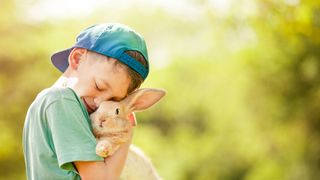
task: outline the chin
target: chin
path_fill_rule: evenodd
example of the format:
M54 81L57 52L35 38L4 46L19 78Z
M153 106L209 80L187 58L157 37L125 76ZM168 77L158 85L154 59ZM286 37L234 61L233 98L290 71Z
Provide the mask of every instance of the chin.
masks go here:
M94 111L90 109L86 108L87 111L90 116Z
M81 98L84 104L89 115L93 113L94 112L93 107L92 109L84 98Z

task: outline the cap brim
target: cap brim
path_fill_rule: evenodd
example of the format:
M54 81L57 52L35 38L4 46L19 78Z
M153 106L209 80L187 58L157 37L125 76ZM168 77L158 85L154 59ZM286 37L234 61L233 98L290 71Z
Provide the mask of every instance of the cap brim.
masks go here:
M62 72L64 72L67 68L69 66L68 59L70 53L73 48L70 48L68 49L54 53L51 57L51 60L54 66Z

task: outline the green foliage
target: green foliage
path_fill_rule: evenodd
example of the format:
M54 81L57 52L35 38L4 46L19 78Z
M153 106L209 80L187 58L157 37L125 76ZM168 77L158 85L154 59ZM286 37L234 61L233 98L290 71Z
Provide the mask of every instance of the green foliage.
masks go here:
M150 76L143 86L164 88L168 93L161 102L151 109L145 112L138 113L138 125L135 130L134 143L145 151L151 158L163 179L221 179L225 180L244 179L249 180L264 179L311 180L320 178L320 100L320 3L316 1L293 1L257 0L248 4L245 0L234 2L227 15L223 16L207 6L208 1L191 1L202 13L190 19L166 13L165 9L156 8L146 11L133 6L127 10L111 10L106 13L107 6L97 10L94 16L78 20L73 19L60 21L29 22L23 18L23 14L12 1L6 0L0 3L0 37L0 93L2 102L0 106L0 142L0 179L25 179L24 164L21 142L22 131L25 114L29 105L40 90L49 86L58 78L59 72L52 67L49 59L51 52L71 46L77 33L89 24L104 21L119 21L133 27L144 35L149 47L150 57L152 63Z

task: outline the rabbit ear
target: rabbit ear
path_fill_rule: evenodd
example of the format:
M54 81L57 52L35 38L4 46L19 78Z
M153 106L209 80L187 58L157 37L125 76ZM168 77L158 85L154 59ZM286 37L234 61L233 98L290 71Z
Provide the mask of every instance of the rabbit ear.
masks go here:
M159 89L143 88L144 89L139 89L135 91L127 97L124 99L124 103L128 112L139 111L144 110L150 107L156 103L164 96L166 92L163 90Z

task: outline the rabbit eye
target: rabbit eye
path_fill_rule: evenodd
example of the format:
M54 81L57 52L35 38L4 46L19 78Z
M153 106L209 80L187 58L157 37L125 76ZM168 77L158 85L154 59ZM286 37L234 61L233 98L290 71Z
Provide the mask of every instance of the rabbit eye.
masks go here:
M116 108L116 112L115 110L116 115L119 115L120 111L119 108Z

